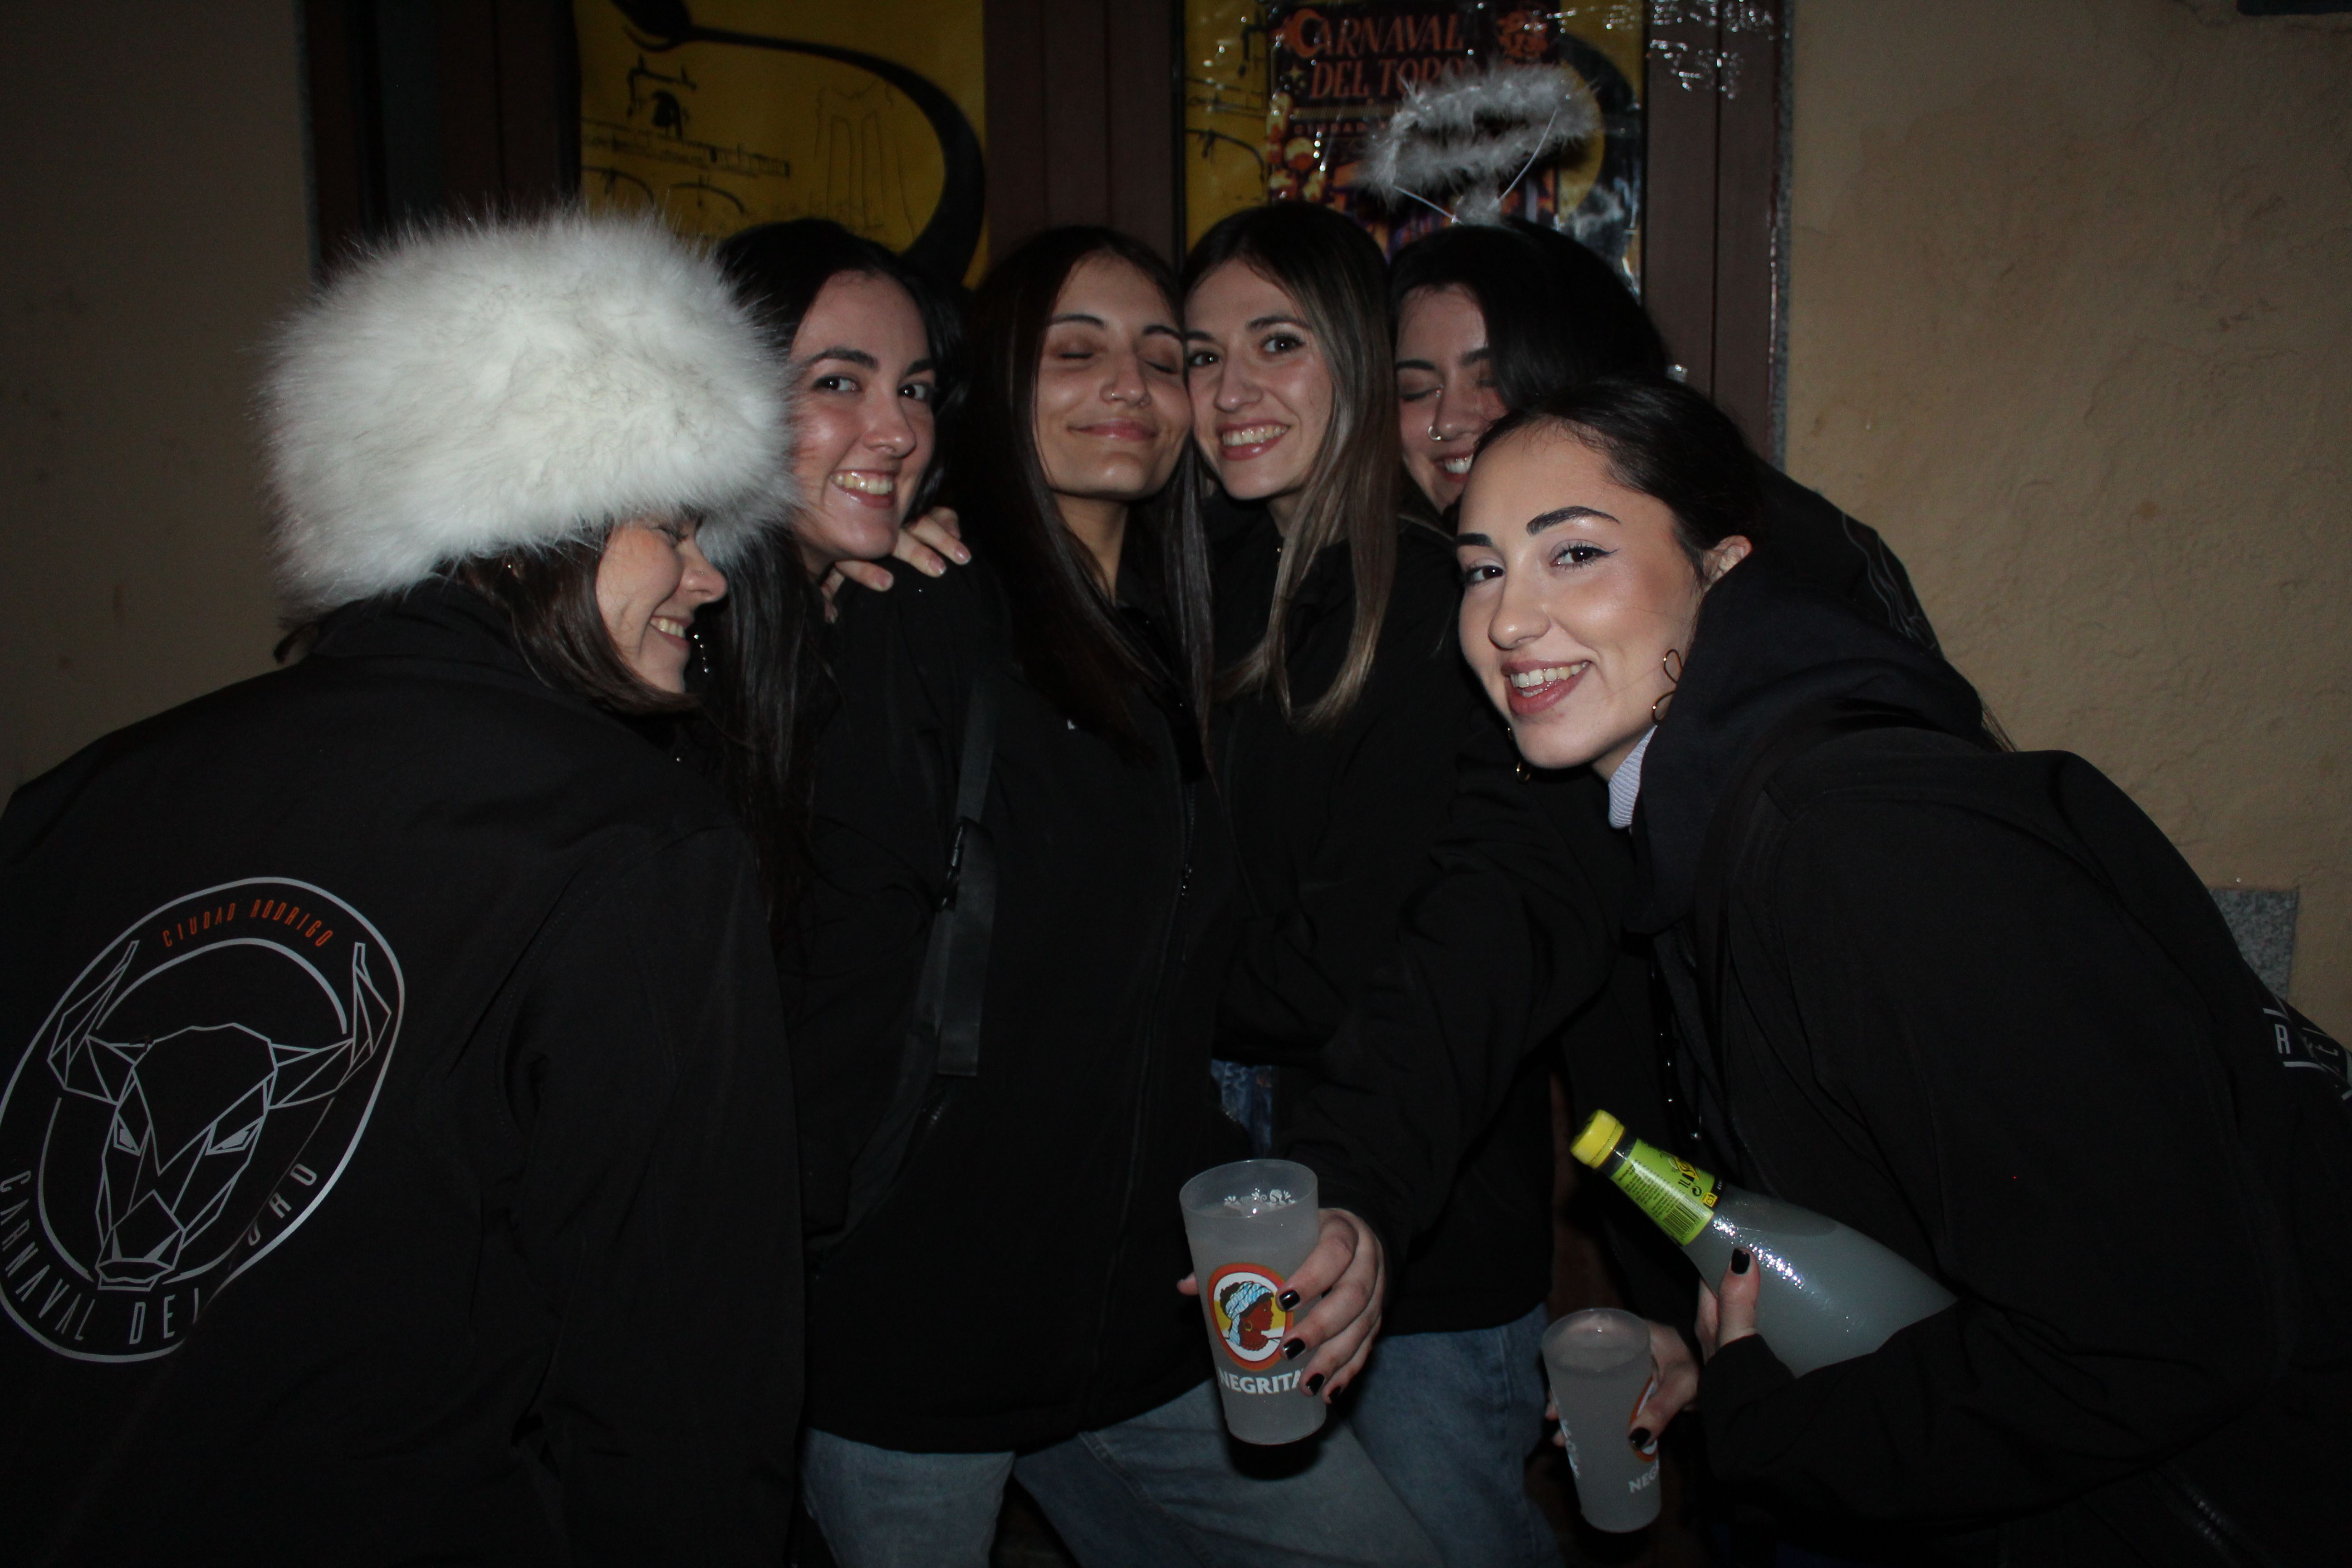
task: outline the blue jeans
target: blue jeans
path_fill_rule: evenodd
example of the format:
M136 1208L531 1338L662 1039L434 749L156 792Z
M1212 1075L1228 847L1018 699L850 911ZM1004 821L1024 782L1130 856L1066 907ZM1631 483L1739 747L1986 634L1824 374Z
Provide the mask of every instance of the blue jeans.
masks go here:
M1277 1450L1279 1476L1255 1477L1237 1469L1213 1386L1206 1384L1139 1417L1030 1453L924 1454L889 1450L815 1431L808 1433L803 1465L804 1497L840 1568L985 1568L1006 1480L1016 1475L1085 1568L1276 1568L1286 1563L1334 1568L1437 1568L1443 1559L1345 1427L1328 1427L1296 1456Z
M1547 1394L1539 1347L1548 1315L1539 1306L1513 1323L1487 1330L1385 1336L1377 1342L1371 1361L1354 1386L1349 1425L1373 1462L1442 1551L1449 1568L1559 1568L1561 1549L1548 1521L1523 1490L1527 1460L1547 1436L1543 1414Z

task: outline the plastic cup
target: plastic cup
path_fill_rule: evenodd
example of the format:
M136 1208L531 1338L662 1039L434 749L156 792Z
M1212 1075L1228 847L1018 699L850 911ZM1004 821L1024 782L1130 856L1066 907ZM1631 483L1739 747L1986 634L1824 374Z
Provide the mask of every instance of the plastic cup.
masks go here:
M1303 1165L1282 1160L1253 1159L1214 1167L1185 1183L1180 1196L1228 1431L1240 1442L1268 1446L1294 1442L1323 1426L1327 1406L1303 1388L1304 1366L1281 1355L1281 1346L1312 1303L1287 1310L1280 1304L1288 1275L1304 1262L1316 1245L1319 1228L1316 1177Z
M1633 1314L1608 1308L1576 1312L1552 1324L1542 1338L1543 1353L1583 1518L1600 1531L1624 1532L1640 1529L1655 1521L1661 1505L1655 1438L1644 1448L1635 1447L1629 1436L1637 1409L1649 1392L1655 1372L1647 1324Z

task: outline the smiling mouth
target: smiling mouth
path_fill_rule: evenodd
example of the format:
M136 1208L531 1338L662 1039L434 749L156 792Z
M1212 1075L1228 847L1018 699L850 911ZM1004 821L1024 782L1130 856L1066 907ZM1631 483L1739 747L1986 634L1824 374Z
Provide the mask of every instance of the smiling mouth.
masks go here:
M1473 456L1464 456L1456 458L1445 458L1437 460L1437 468L1447 475L1458 478L1465 476L1470 471L1474 459Z
M829 482L837 489L858 495L887 499L895 496L896 478L890 474L853 470L835 470L828 476Z
M1277 423L1268 423L1222 430L1218 434L1220 447L1229 454L1237 453L1239 448L1268 446L1288 432L1290 426Z
M669 617L656 616L650 618L650 625L654 630L675 638L684 640L688 637L688 623Z
M1508 701L1513 714L1524 716L1543 710L1566 695L1591 667L1590 659L1564 664L1505 672L1509 686Z

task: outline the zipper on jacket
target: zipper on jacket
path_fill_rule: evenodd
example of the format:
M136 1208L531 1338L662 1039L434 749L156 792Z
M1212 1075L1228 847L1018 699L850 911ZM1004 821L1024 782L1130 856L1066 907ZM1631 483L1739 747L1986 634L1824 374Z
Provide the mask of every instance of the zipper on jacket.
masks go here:
M1160 960L1149 995L1150 1011L1145 1020L1129 1142L1129 1152L1114 1243L1098 1306L1097 1325L1090 1345L1090 1365L1078 1404L1080 1419L1095 1405L1112 1299L1126 1249L1134 1202L1141 1171L1154 1058L1166 1004L1171 961L1182 923L1183 902L1188 894L1195 829L1198 785L1181 781L1181 767L1178 786L1182 804L1180 878L1164 928Z

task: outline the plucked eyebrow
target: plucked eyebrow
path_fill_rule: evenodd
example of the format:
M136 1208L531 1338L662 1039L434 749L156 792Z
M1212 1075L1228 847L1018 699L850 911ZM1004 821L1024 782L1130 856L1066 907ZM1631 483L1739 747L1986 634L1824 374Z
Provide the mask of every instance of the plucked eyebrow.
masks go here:
M932 360L926 358L915 362L908 366L905 374L909 378L918 375L935 373L936 365Z
M1101 318L1091 314L1073 312L1057 315L1048 319L1048 326L1069 323L1084 324L1108 331L1108 323ZM1143 336L1163 335L1181 341L1182 335L1171 324L1155 322L1143 328Z
M809 363L831 361L838 361L852 363L866 369L878 371L879 362L875 356L863 351L845 346L833 346L809 356Z
M1252 320L1247 324L1246 330L1255 331L1274 325L1290 325L1305 330L1309 330L1307 323L1296 317L1288 314L1276 313L1259 317Z
M1548 511L1530 519L1527 525L1527 533L1533 535L1559 523L1590 518L1618 523L1622 521L1604 511L1580 505L1571 505Z
M1432 362L1421 359L1396 360L1394 367L1397 371L1416 370L1426 372L1433 374L1437 374L1437 366Z

